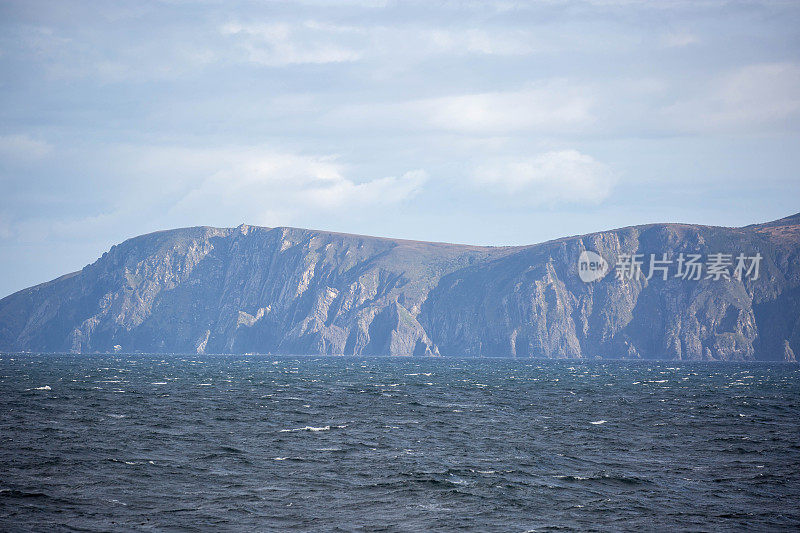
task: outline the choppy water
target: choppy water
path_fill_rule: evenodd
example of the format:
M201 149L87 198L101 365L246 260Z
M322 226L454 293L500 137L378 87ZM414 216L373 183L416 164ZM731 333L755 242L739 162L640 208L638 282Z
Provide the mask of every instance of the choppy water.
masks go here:
M797 365L427 359L223 357L5 355L0 355L0 529L76 529L401 531L470 529L479 531L684 529L701 530L768 530L800 527L800 370Z

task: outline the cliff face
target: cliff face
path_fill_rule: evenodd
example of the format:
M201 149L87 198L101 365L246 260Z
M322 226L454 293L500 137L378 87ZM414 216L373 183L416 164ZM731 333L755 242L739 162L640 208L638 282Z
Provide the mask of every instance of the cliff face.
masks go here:
M241 226L235 229L189 228L144 235L119 244L83 270L0 299L0 351L263 353L638 358L742 360L755 359L791 360L800 350L800 215L774 222L740 229L668 224L633 227L523 247L493 248L395 240L296 229ZM620 254L644 254L646 274L649 254L742 254L762 256L758 278L686 280L673 276L618 280L613 270L601 280L585 284L578 275L578 258L583 250L595 251L613 263Z

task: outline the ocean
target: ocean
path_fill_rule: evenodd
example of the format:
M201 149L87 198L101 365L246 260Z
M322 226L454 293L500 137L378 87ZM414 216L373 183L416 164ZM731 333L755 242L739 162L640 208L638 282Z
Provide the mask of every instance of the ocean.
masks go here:
M500 531L783 530L800 528L800 366L794 364L421 358L0 354L0 529L50 531Z

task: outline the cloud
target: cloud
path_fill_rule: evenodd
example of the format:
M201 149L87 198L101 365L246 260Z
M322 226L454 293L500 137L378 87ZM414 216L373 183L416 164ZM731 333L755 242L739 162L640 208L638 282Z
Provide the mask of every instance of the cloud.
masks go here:
M489 29L469 27L454 29L445 29L437 27L371 25L367 26L337 24L312 20L301 22L244 23L234 22L223 25L219 30L222 35L232 39L244 55L244 60L256 64L275 67L297 64L317 64L355 62L360 60L393 58L393 62L419 61L423 57L439 55L487 55L508 56L530 54L547 44L537 41L531 31L504 29Z
M660 40L662 45L667 48L680 48L696 44L700 41L697 36L690 33L682 32L672 32L662 35Z
M473 182L481 188L508 199L526 204L538 205L545 204L598 204L609 196L616 180L614 175L607 166L591 157L576 150L549 151L532 158L524 159L502 160L476 168L472 176Z
M468 28L456 31L438 29L419 32L423 43L427 44L427 49L443 53L496 55L501 56L522 55L533 53L537 48L533 42L533 36L530 32L517 30L498 30L490 31L474 28Z
M594 111L595 99L585 88L578 84L571 85L563 80L548 80L530 85L522 90L460 94L390 103L370 103L340 106L323 116L322 120L326 127L334 129L344 126L355 129L366 128L388 131L406 130L415 132L436 131L484 137L489 136L537 132L548 135L583 131L595 121Z
M308 227L335 227L361 216L374 216L405 202L421 192L427 179L424 170L413 170L399 175L360 179L352 178L353 170L333 156L308 155L276 150L266 146L231 146L223 148L201 148L181 146L93 145L91 153L59 151L59 164L69 166L71 172L85 176L87 181L78 186L59 189L57 206L47 209L17 209L13 203L0 206L0 238L21 241L71 240L91 235L97 239L118 240L121 236L130 236L158 229L191 225L235 226L242 222L269 226L300 225ZM52 186L44 180L23 180L18 185L17 197L26 198ZM81 204L83 209L62 209Z
M784 62L749 65L718 76L707 83L694 94L660 110L661 120L679 130L697 133L710 133L747 134L796 127L800 114L800 64Z
M503 56L526 55L550 46L550 40L531 31L498 27L490 28L465 25L456 28L386 20L382 23L351 25L313 19L299 20L291 16L263 16L221 24L210 18L191 25L168 19L151 21L144 15L105 13L100 10L95 21L85 21L86 27L78 28L50 19L47 24L14 26L7 43L0 39L0 45L10 46L10 56L22 58L46 74L48 81L83 79L104 83L115 83L178 80L221 66L228 68L233 64L275 67L298 65L342 64L365 60L388 66L416 64L432 56L459 56L478 55Z
M361 57L361 52L338 42L337 35L342 31L332 30L306 23L290 25L286 23L252 24L229 23L220 28L223 35L235 37L239 45L245 52L248 61L266 66L284 66L294 64L313 64L336 63L355 61Z
M360 208L362 209L400 203L418 194L426 179L426 174L420 170L408 172L398 177L385 177L359 182L345 176L345 168L333 158L280 153L259 149L234 149L197 154L203 161L205 174L188 193L170 208L171 213L181 216L212 208L227 214L235 213L253 223L273 225L276 217L291 221L306 210L330 212Z
M10 135L0 136L0 159L4 160L31 161L40 159L48 155L52 151L52 146L46 142L34 139L24 134L16 134Z
M401 177L387 177L375 179L364 183L355 183L350 180L339 177L322 185L308 187L298 192L307 203L321 209L335 209L343 207L379 206L399 203L416 195L421 189L427 179L427 175L422 169L404 173Z
M87 26L81 29L57 24L53 27L20 25L10 29L13 56L24 61L35 69L41 69L47 83L79 79L87 79L99 84L132 82L139 83L158 80L176 80L222 60L220 47L209 38L209 28L166 27L162 21L139 25L129 19L130 26L119 25L113 29L107 26L108 18L98 15L102 22L87 22ZM113 42L108 41L111 34Z
M420 115L428 118L428 122L439 129L480 134L532 130L562 130L582 126L592 121L591 107L593 99L577 90L557 81L543 84L526 90L509 92L494 92L445 97L420 101L415 104Z

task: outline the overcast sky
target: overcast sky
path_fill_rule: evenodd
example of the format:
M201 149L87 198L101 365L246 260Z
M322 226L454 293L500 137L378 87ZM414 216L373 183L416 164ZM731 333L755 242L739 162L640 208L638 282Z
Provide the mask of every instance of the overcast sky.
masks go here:
M241 224L301 227L414 239L497 245L534 243L561 236L649 222L683 222L739 226L800 212L800 2L649 1L515 2L274 1L257 3L164 1L98 2L3 1L0 13L0 296L81 268L123 239L154 230L195 225L234 226Z

